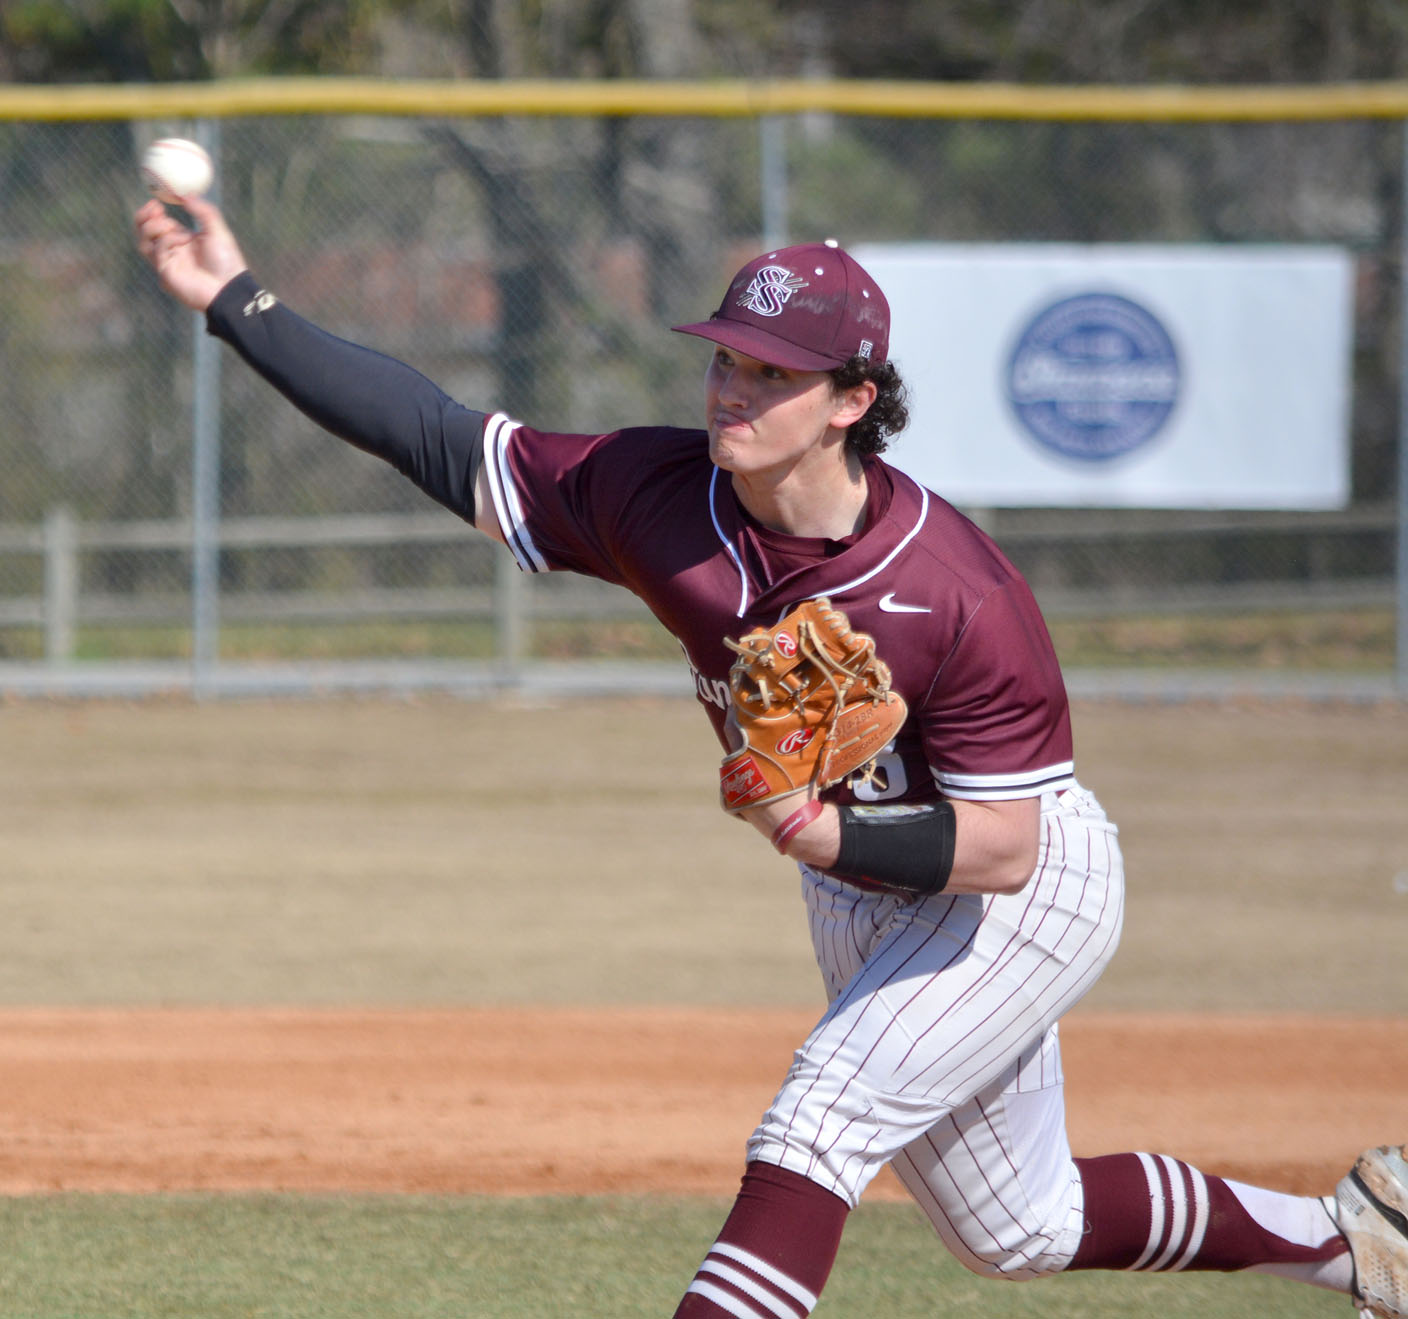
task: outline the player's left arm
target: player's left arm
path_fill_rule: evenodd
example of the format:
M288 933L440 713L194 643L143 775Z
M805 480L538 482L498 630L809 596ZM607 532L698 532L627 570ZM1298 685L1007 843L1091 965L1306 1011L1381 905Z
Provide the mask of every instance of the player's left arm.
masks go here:
M883 872L887 861L895 867L891 875L902 880L912 875L916 892L928 881L936 892L1005 894L1020 892L1036 869L1040 836L1040 797L1026 797L1001 801L954 800L932 804L909 815L867 817L862 809L823 805L820 814L791 837L781 850L791 858L823 871L837 870L841 854L844 828L860 832L851 846L865 854L870 872ZM802 804L802 798L793 795L741 813L769 839ZM951 860L944 876L941 864L928 860L942 854L946 843L951 846Z
M779 849L795 859L841 877L858 877L920 895L939 891L1004 894L1019 892L1035 872L1040 852L1042 793L1065 786L1073 769L1064 684L1040 613L1024 582L1014 576L983 596L957 630L957 640L944 654L926 699L908 715L917 722L940 796L928 802L814 807L797 814L803 797L793 793L748 813Z
M956 826L954 869L948 886L949 891L987 893L1015 893L1024 888L1037 866L1040 841L1041 802L1039 797L1026 797L1011 800L984 802L957 800L950 803L955 812Z

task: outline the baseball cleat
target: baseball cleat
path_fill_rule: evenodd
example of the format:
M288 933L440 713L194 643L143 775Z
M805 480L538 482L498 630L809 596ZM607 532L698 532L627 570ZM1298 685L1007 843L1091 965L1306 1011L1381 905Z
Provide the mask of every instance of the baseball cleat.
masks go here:
M1383 1146L1364 1152L1338 1186L1336 1194L1339 1226L1351 1246L1355 1277L1355 1299L1363 1313L1385 1319L1408 1319L1408 1164L1404 1147Z

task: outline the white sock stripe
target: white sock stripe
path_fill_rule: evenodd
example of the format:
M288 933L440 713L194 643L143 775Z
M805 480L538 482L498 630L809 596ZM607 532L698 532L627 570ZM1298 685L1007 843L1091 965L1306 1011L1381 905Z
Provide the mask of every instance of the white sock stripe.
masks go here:
M699 1273L709 1273L724 1279L737 1289L759 1302L780 1319L798 1319L798 1307L782 1299L738 1269L709 1258L701 1266Z
M1151 1221L1149 1239L1144 1252L1134 1263L1128 1266L1130 1272L1143 1269L1156 1251L1163 1237L1165 1202L1158 1168L1152 1156L1141 1152L1137 1156L1148 1180Z
M767 1319L763 1315L732 1293L696 1277L687 1289L687 1293L694 1293L700 1295L739 1319Z
M1196 1168L1188 1167L1193 1189L1193 1219L1186 1249L1170 1267L1171 1271L1179 1271L1186 1268L1202 1247L1210 1216L1210 1197L1205 1178Z
M1165 1269L1183 1243L1188 1226L1189 1208L1186 1191L1178 1162L1169 1157L1161 1155L1157 1158L1162 1163L1168 1179L1168 1195L1171 1214L1167 1233L1165 1249L1149 1267L1151 1272Z
M818 1297L784 1273L749 1252L722 1241L716 1241L709 1252L713 1255L720 1255L731 1259L770 1282L781 1291L803 1304L808 1314L817 1305Z
M1151 1188L1167 1205L1167 1231L1163 1230L1164 1215L1155 1213L1155 1230L1151 1232L1150 1246L1132 1268L1153 1271L1178 1271L1187 1267L1202 1247L1210 1218L1210 1198L1205 1177L1196 1169L1166 1156L1159 1156L1145 1165L1146 1174L1160 1167L1167 1178L1167 1196L1162 1195L1162 1179L1151 1174ZM1150 1263L1150 1257L1161 1244L1163 1251Z

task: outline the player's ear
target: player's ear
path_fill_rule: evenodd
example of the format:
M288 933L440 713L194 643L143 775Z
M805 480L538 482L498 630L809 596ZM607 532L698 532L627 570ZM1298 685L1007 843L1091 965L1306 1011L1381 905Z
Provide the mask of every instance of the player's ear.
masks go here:
M836 392L836 406L832 418L832 425L839 429L845 429L862 418L879 393L877 387L873 380L864 380L855 385Z

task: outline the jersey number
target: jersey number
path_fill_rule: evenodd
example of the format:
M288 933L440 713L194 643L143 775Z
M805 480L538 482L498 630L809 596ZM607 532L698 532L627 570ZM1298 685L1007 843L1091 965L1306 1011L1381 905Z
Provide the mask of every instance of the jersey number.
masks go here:
M907 776L902 758L894 750L894 743L892 740L875 759L873 771L869 778L857 781L851 788L858 801L875 802L902 796L908 788Z

